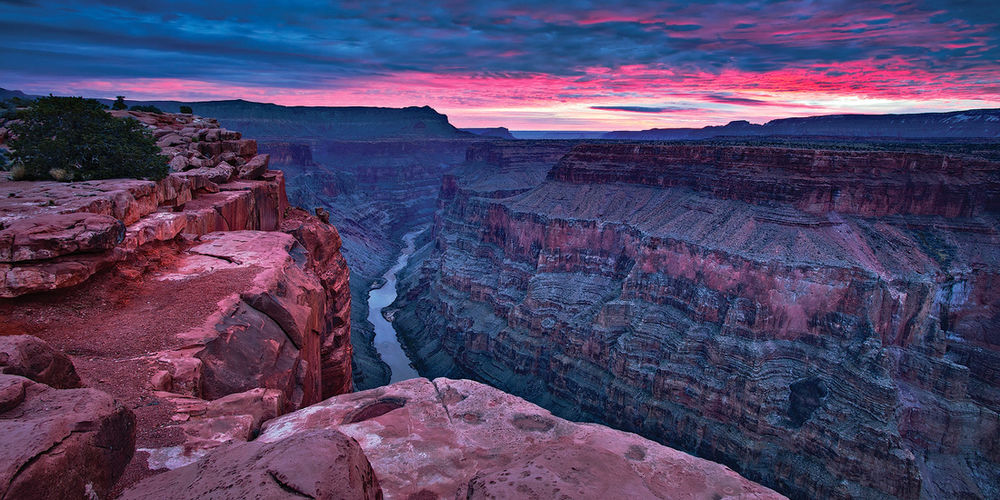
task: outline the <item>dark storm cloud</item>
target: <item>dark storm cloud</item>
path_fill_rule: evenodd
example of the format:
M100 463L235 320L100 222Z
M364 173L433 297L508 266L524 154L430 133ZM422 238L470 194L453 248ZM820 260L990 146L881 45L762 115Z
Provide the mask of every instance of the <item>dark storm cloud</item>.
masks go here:
M842 64L872 61L903 62L917 72L959 72L994 71L1000 55L1000 15L993 2L951 2L939 0L869 2L825 1L692 2L572 1L542 5L537 2L342 2L331 5L308 2L277 3L260 1L127 1L75 2L55 0L20 1L0 0L5 7L0 27L0 44L4 49L0 72L25 79L37 76L72 78L178 78L247 85L311 88L351 84L352 79L405 72L445 74L519 75L532 74L593 79L592 68L607 68L627 75L634 65L671 71L678 80L693 74L715 74L728 69L757 73L800 67L839 72ZM714 102L754 106L754 100L720 96Z

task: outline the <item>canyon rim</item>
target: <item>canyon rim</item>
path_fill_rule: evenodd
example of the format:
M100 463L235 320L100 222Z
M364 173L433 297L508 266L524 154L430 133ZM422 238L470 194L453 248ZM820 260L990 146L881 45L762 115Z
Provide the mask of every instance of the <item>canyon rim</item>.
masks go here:
M1000 11L987 1L889 0L874 2L809 1L337 2L81 2L26 0L0 3L0 290L0 499L67 498L580 499L915 499L1000 498Z

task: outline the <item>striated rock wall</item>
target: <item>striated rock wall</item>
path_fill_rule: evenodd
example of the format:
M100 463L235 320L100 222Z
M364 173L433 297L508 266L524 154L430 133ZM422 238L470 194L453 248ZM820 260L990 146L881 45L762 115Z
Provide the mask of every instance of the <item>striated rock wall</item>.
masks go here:
M576 148L553 167L548 179L576 184L605 184L618 182L659 187L685 187L717 198L739 200L755 204L785 204L807 213L820 215L832 212L870 216L903 215L939 215L947 217L967 217L1000 210L1000 189L993 162L923 153L905 153L842 151L838 152L760 147L675 146L620 144L616 145L584 145Z
M502 193L476 189L490 179L472 169L444 181L433 241L414 255L402 281L396 321L426 375L469 374L570 417L590 419L642 434L724 464L796 498L991 496L1000 494L1000 380L994 367L1000 362L1000 312L996 293L1000 270L997 200L998 165L965 158L856 152L686 146L580 145L555 165L546 180L529 189Z

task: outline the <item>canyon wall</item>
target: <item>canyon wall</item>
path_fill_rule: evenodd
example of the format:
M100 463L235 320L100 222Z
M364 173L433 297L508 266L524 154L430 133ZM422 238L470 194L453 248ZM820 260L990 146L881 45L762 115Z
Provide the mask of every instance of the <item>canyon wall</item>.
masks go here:
M402 277L395 321L424 375L469 375L542 405L563 416L606 423L729 465L746 476L794 497L874 498L996 497L1000 492L1000 336L999 165L972 158L924 154L743 147L606 144L578 146L556 163L530 163L509 190L490 187L505 178L503 151L470 151L470 163L444 179L432 239L415 253ZM480 157L492 162L491 170L474 166Z
M328 138L273 141L261 141L261 151L271 154L271 166L286 173L288 198L292 204L312 209L321 208L328 213L330 223L337 227L343 243L342 252L352 271L352 338L354 353L353 370L355 386L361 390L389 383L389 370L373 347L374 329L368 321L367 294L375 282L393 263L401 248L401 235L431 222L442 177L453 165L462 163L471 141L462 139L388 139L364 141L350 141Z

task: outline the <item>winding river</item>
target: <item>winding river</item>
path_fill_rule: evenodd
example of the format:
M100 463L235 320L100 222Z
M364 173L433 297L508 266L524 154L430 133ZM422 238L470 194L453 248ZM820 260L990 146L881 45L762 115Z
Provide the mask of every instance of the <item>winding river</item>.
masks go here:
M403 235L405 247L401 252L395 265L383 275L385 282L382 286L369 292L368 304L369 308L368 320L374 325L375 334L374 345L383 360L389 367L391 371L390 383L419 377L399 343L396 332L392 324L382 315L382 310L396 299L397 295L396 287L397 273L405 267L410 256L415 250L415 239L424 229L419 229Z

